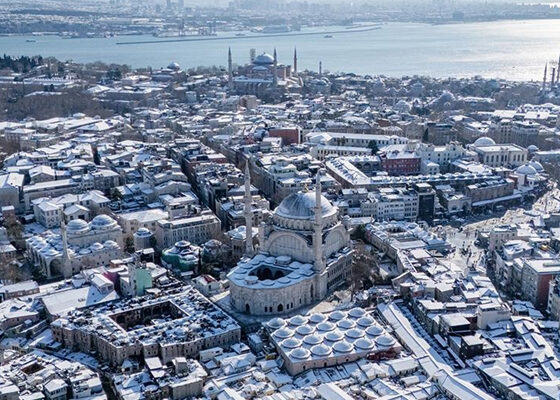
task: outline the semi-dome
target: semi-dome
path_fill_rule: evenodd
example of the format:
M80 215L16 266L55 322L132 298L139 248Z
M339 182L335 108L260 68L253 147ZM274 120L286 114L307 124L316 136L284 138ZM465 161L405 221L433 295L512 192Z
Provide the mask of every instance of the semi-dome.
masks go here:
M67 226L67 231L70 233L77 233L81 232L86 231L90 228L87 222L81 219L74 219L69 222Z
M537 170L532 166L528 164L524 164L516 169L515 173L522 175L535 175L537 174Z
M313 219L315 215L315 208L316 204L315 197L315 193L310 191L309 192L302 191L295 193L290 195L283 200L275 211L275 214L282 217L292 219ZM330 203L330 201L323 196L321 196L321 211L322 217L326 217L334 215L337 213L337 209Z
M253 59L253 64L258 65L270 65L274 64L274 57L267 53L263 53L257 56L256 56L254 60Z
M494 140L488 137L484 136L479 138L473 143L474 146L479 147L487 146L491 146L496 144Z
M116 221L107 215L102 214L97 216L93 218L90 224L93 229L107 229L112 227L116 225Z

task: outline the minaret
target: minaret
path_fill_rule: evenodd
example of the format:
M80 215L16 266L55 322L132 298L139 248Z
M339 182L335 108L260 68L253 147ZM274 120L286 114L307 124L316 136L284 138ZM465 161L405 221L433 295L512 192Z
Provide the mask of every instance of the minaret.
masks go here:
M278 85L278 70L277 52L275 47L274 52L274 56L273 75L273 85L276 86Z
M64 277L70 276L72 270L70 256L68 249L67 228L64 219L61 223L61 232L63 249L62 258L62 273ZM47 277L51 277L51 273L50 266L47 270Z
M554 87L555 83L556 69L556 67L554 67L552 68L551 81L551 88Z
M557 85L559 81L560 83L560 55L559 58L557 66L557 74L556 79Z
M543 81L542 90L545 90L547 77L547 69L548 63L545 64L545 65Z
M296 74L297 74L297 50L298 49L294 48L294 52L293 69L293 73Z
M230 90L234 89L233 88L233 70L232 57L231 48L228 48L228 85Z
M322 61L320 61L319 64L319 76L322 77Z
M253 219L252 206L251 183L250 178L249 163L248 159L245 165L244 185L245 183L244 206L244 211L246 231L246 238L245 255L252 258L254 250L253 248L252 225Z
M320 170L316 174L315 197L315 207L314 230L313 240L314 256L314 267L317 272L322 272L324 269L322 253L322 204L321 206L322 194L320 176Z

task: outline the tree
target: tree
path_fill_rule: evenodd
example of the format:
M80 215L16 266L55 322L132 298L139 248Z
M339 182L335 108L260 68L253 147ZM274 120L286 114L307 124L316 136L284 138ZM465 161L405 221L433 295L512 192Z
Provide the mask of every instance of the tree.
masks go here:
M122 193L117 188L113 188L111 192L111 200L116 201L118 201L122 199Z
M376 141L372 140L368 143L368 148L371 149L371 154L374 155L379 151L378 145L377 145Z
M19 222L15 216L9 215L4 222L4 227L6 228L8 236L11 241L17 242L21 240L23 236L23 225Z
M133 253L134 251L134 241L132 237L128 236L125 240L125 251L129 253Z

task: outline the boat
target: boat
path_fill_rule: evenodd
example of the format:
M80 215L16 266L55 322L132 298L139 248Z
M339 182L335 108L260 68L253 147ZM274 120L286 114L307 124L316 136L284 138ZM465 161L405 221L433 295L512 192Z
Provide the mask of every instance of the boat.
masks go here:
M333 35L328 34L323 37L325 38L333 38Z
M35 43L38 42L34 39L27 39L26 42L31 43Z

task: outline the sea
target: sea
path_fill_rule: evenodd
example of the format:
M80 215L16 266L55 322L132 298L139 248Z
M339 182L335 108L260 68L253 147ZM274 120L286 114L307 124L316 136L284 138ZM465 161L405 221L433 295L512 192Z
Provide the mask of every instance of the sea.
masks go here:
M150 35L67 39L56 36L0 36L0 54L53 56L59 59L85 63L97 61L130 65L132 67L164 67L174 61L184 68L227 65L227 50L231 47L234 64L244 65L250 61L250 49L254 48L257 53L278 51L279 63L292 64L294 48L297 48L299 70L306 69L318 71L320 61L324 71L390 76L395 77L422 75L437 77L468 77L477 76L522 81L542 81L545 63L549 62L549 73L560 57L560 20L507 20L503 21L434 25L421 23L383 23L376 29L366 31L338 26L307 28L296 34L262 35L253 33L221 32L210 40L175 41L171 38L156 38Z

